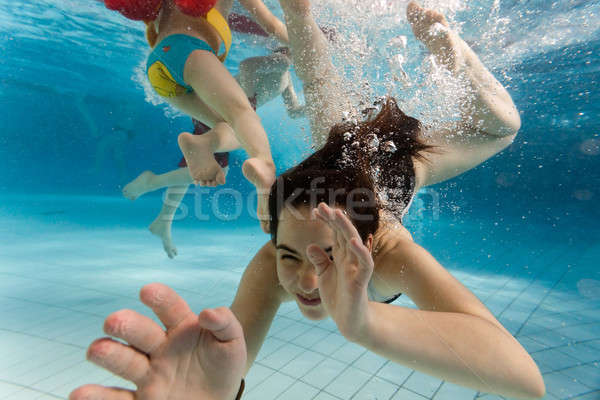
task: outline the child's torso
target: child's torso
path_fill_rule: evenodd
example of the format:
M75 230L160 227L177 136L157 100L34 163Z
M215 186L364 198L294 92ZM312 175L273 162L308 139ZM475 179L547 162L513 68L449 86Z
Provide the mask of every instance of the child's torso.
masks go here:
M159 16L156 22L156 26L158 34L157 43L158 43L168 36L175 34L183 34L196 37L205 41L217 52L222 41L217 31L205 18L199 17L194 17L184 14L174 5L173 0L163 0L162 8ZM234 0L219 0L214 7L222 14L224 18L227 18Z

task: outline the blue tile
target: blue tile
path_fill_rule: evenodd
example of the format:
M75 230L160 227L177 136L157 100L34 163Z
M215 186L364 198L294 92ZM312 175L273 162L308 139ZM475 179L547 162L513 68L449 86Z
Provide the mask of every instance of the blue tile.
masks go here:
M343 399L349 399L370 379L371 375L352 367L346 369L329 384L324 389L325 391Z
M339 398L332 395L328 393L324 392L320 392L311 400L339 400Z
M276 351L280 348L287 344L287 343L276 338L268 336L264 342L256 358L257 361L260 361Z
M589 392L590 388L571 377L560 372L553 372L555 373L543 374L547 392L559 398L569 398Z
M19 391L13 393L3 398L3 400L29 400L34 399L44 394L44 393L31 388L23 388Z
M286 400L306 400L311 399L316 396L319 392L319 390L302 382L297 381L290 387L277 397L277 399Z
M352 367L353 366L366 372L373 373L377 373L388 361L388 360L370 351L366 351L365 353L352 363Z
M265 380L270 376L274 374L276 371L272 369L260 364L260 362L255 362L250 369L245 377L246 385L249 390L257 386Z
M365 348L355 343L347 342L330 355L331 357L347 364L351 364L361 356L368 352Z
M584 343L576 343L565 346L559 347L558 346L557 350L570 356L576 359L581 363L600 362L600 352L595 348Z
M419 394L423 395L424 397L431 398L441 385L442 381L439 379L425 374L418 371L415 371L408 379L403 385L403 387L412 391Z
M302 381L312 386L322 389L334 380L337 376L341 374L346 367L346 365L336 360L329 358L327 358L301 378Z
M276 399L284 392L291 387L294 382L294 379L282 374L276 372L261 383L248 392L244 394L244 400L272 400Z
M411 369L402 365L388 361L377 373L376 375L381 378L386 380L394 384L401 386L408 378L414 371Z
M305 351L281 368L281 372L296 378L300 378L316 367L320 363L325 359L325 356L311 351Z
M531 356L536 362L552 368L550 371L560 370L578 365L581 363L578 360L563 353L556 349L548 349L550 350L545 350L534 353Z
M4 399L6 397L17 392L22 390L23 388L22 386L16 385L10 383L4 382L0 382L0 398Z
M341 335L337 333L330 333L329 335L315 343L312 347L312 350L326 355L331 355L341 347L349 342Z
M547 346L542 344L529 337L525 336L518 336L520 337L516 337L516 338L523 347L530 353L535 352L546 349L549 347Z
M600 339L600 323L595 323L591 324L584 324L558 329L557 333L567 336L577 341L581 341L590 340Z
M399 386L392 384L385 380L376 377L372 377L353 397L353 399L360 400L388 400L399 390Z
M295 338L302 336L309 331L314 328L309 325L294 321L290 325L278 331L273 333L273 336L282 340L295 342Z
M430 399L427 397L425 397L412 391L402 388L401 387L392 398L391 400L421 400Z
M265 357L260 360L261 364L262 364L273 369L278 370L282 368L291 361L306 351L304 348L290 344L286 344L275 351L266 357Z
M448 382L443 382L443 383L433 398L433 400L454 400L459 399L461 400L474 399L478 392L475 390L471 389Z
M588 393L578 396L572 398L569 400L596 400L600 399L600 390L595 390Z
M597 362L584 365L580 366L563 370L562 373L582 383L587 386L591 389L600 389L600 366Z
M312 348L315 344L319 342L324 341L327 336L331 335L330 331L317 327L313 327L307 331L303 332L301 335L296 337L293 341L294 344L307 348Z

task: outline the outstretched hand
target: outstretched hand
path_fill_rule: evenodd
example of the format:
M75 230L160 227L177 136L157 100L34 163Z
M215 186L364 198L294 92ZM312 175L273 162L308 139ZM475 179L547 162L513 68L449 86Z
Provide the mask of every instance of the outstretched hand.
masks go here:
M131 310L123 310L113 313L105 320L104 329L108 335L126 341L128 346L110 338L98 339L90 345L87 354L89 360L136 385L137 391L93 385L80 386L70 394L69 400L166 400L185 399L226 400L235 399L239 389L246 362L246 347L242 327L229 308L206 309L197 315L192 312L188 305L177 293L167 286L156 283L144 286L139 294L142 302L151 308L164 325L166 330L149 318Z
M308 245L307 255L315 267L319 276L319 292L324 305L329 315L333 318L342 334L351 341L358 341L364 335L369 321L367 287L374 268L374 263L369 248L363 243L357 230L342 210L332 208L322 202L318 207L312 210L313 218L318 218L327 224L334 232L334 241L331 259L323 249L315 244Z

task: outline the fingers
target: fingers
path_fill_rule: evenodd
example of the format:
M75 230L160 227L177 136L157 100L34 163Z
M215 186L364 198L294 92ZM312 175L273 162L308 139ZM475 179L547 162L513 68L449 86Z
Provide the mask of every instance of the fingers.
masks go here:
M104 325L104 332L109 335L124 340L131 346L147 354L151 353L163 343L166 338L165 332L159 325L149 318L131 310L122 310L109 315L106 319Z
M362 281L369 278L373 269L373 260L369 249L364 244L356 228L345 214L339 209L333 209L324 203L320 203L314 214L329 225L334 231L337 245L341 247L348 248L357 257L359 274L357 278ZM316 246L317 249L322 250Z
M327 253L320 247L314 244L310 244L307 248L306 252L308 257L311 262L315 267L319 276L325 272L332 262Z
M133 392L129 390L118 388L109 388L98 385L86 385L78 388L69 394L69 400L135 400L135 396Z
M243 338L243 330L239 322L231 310L227 306L214 309L206 309L201 312L198 317L198 320L201 327L210 331L214 335L216 339L222 342L232 341L233 340Z
M89 347L87 353L87 359L92 362L121 377L138 385L142 383L148 372L150 366L149 359L142 353L130 347L109 338L103 338L94 341Z
M333 209L324 203L321 203L316 210L316 215L329 224L332 228L340 233L346 241L350 241L353 238L361 238L356 228L342 210L338 209Z
M350 242L350 246L352 251L355 255L359 261L358 266L359 266L358 271L357 279L362 282L366 282L370 279L372 272L374 268L374 262L371 254L368 248L357 238L353 238Z
M187 303L172 289L165 285L158 283L153 283L143 287L140 292L140 300L146 305L151 308L168 330L175 328L179 323L192 314L192 312Z

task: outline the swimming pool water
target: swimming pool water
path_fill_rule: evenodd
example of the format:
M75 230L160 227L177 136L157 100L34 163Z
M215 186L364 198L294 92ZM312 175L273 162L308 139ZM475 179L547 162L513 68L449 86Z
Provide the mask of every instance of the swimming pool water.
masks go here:
M138 301L138 290L146 283L157 281L173 286L196 310L230 303L244 268L258 247L268 239L253 225L233 229L208 227L195 221L174 224L174 238L180 253L174 261L166 258L158 241L143 226L158 206L156 199L139 199L135 206L116 198L81 196L33 196L28 199L2 196L0 262L1 283L0 394L3 399L63 399L77 385L90 382L108 385L122 385L126 383L84 361L85 350L93 338L100 337L103 319L116 309L129 308L152 316ZM499 228L489 215L446 216L410 230L425 238L420 243L478 296L513 335L525 346L539 365L548 388L546 399L598 399L600 339L600 303L597 262L600 256L599 233L591 230L549 231L545 226L528 224L519 219L508 218ZM331 320L315 323L305 320L294 305L290 302L281 308L253 369L247 377L246 399L453 399L498 398L444 382L390 362L344 340ZM401 297L395 304L412 306L408 299Z
M199 221L196 210L211 206L209 196L188 195L186 199L187 213L174 223L173 237L180 254L172 261L165 256L159 240L145 229L160 208L160 192L131 202L119 196L122 186L146 168L161 171L174 168L180 157L174 137L192 124L164 107L153 105L138 75L146 53L141 28L105 11L95 0L39 0L35 2L0 2L0 95L3 103L0 124L0 363L0 399L63 399L80 383L126 384L85 361L85 348L101 333L103 319L116 309L129 308L151 315L137 300L140 287L156 280L172 286L196 309L230 304L242 272L256 250L267 240L248 212L233 221ZM507 86L522 113L523 127L515 143L500 155L461 177L423 192L412 207L406 223L414 238L478 296L533 356L545 377L548 399L600 400L600 215L596 206L600 188L599 59L598 1L521 2L509 1L437 2L462 28L466 38ZM495 399L392 363L344 340L331 320L315 323L305 320L291 303L281 308L256 363L247 378L246 399L318 400L361 399ZM279 100L258 110L270 135L278 170L288 168L309 152L305 121L289 121ZM338 56L341 63L375 41L349 41L346 30L360 19L346 8L333 14L344 48L355 46L351 53ZM228 65L232 70L246 56L266 53L275 43L240 34ZM358 2L357 8L371 6L382 20L396 22L399 30L385 35L409 35L402 18L394 15L406 2ZM238 170L245 154L236 152L227 185L235 190L250 191ZM368 57L347 73L352 77L382 74ZM413 88L393 88L412 112L420 112ZM421 51L411 41L406 70L420 69ZM368 39L381 32L381 27L360 30ZM321 11L342 1L329 0L317 8ZM230 204L223 200L224 216L232 215ZM413 306L403 296L395 304ZM380 87L373 94L386 94Z

